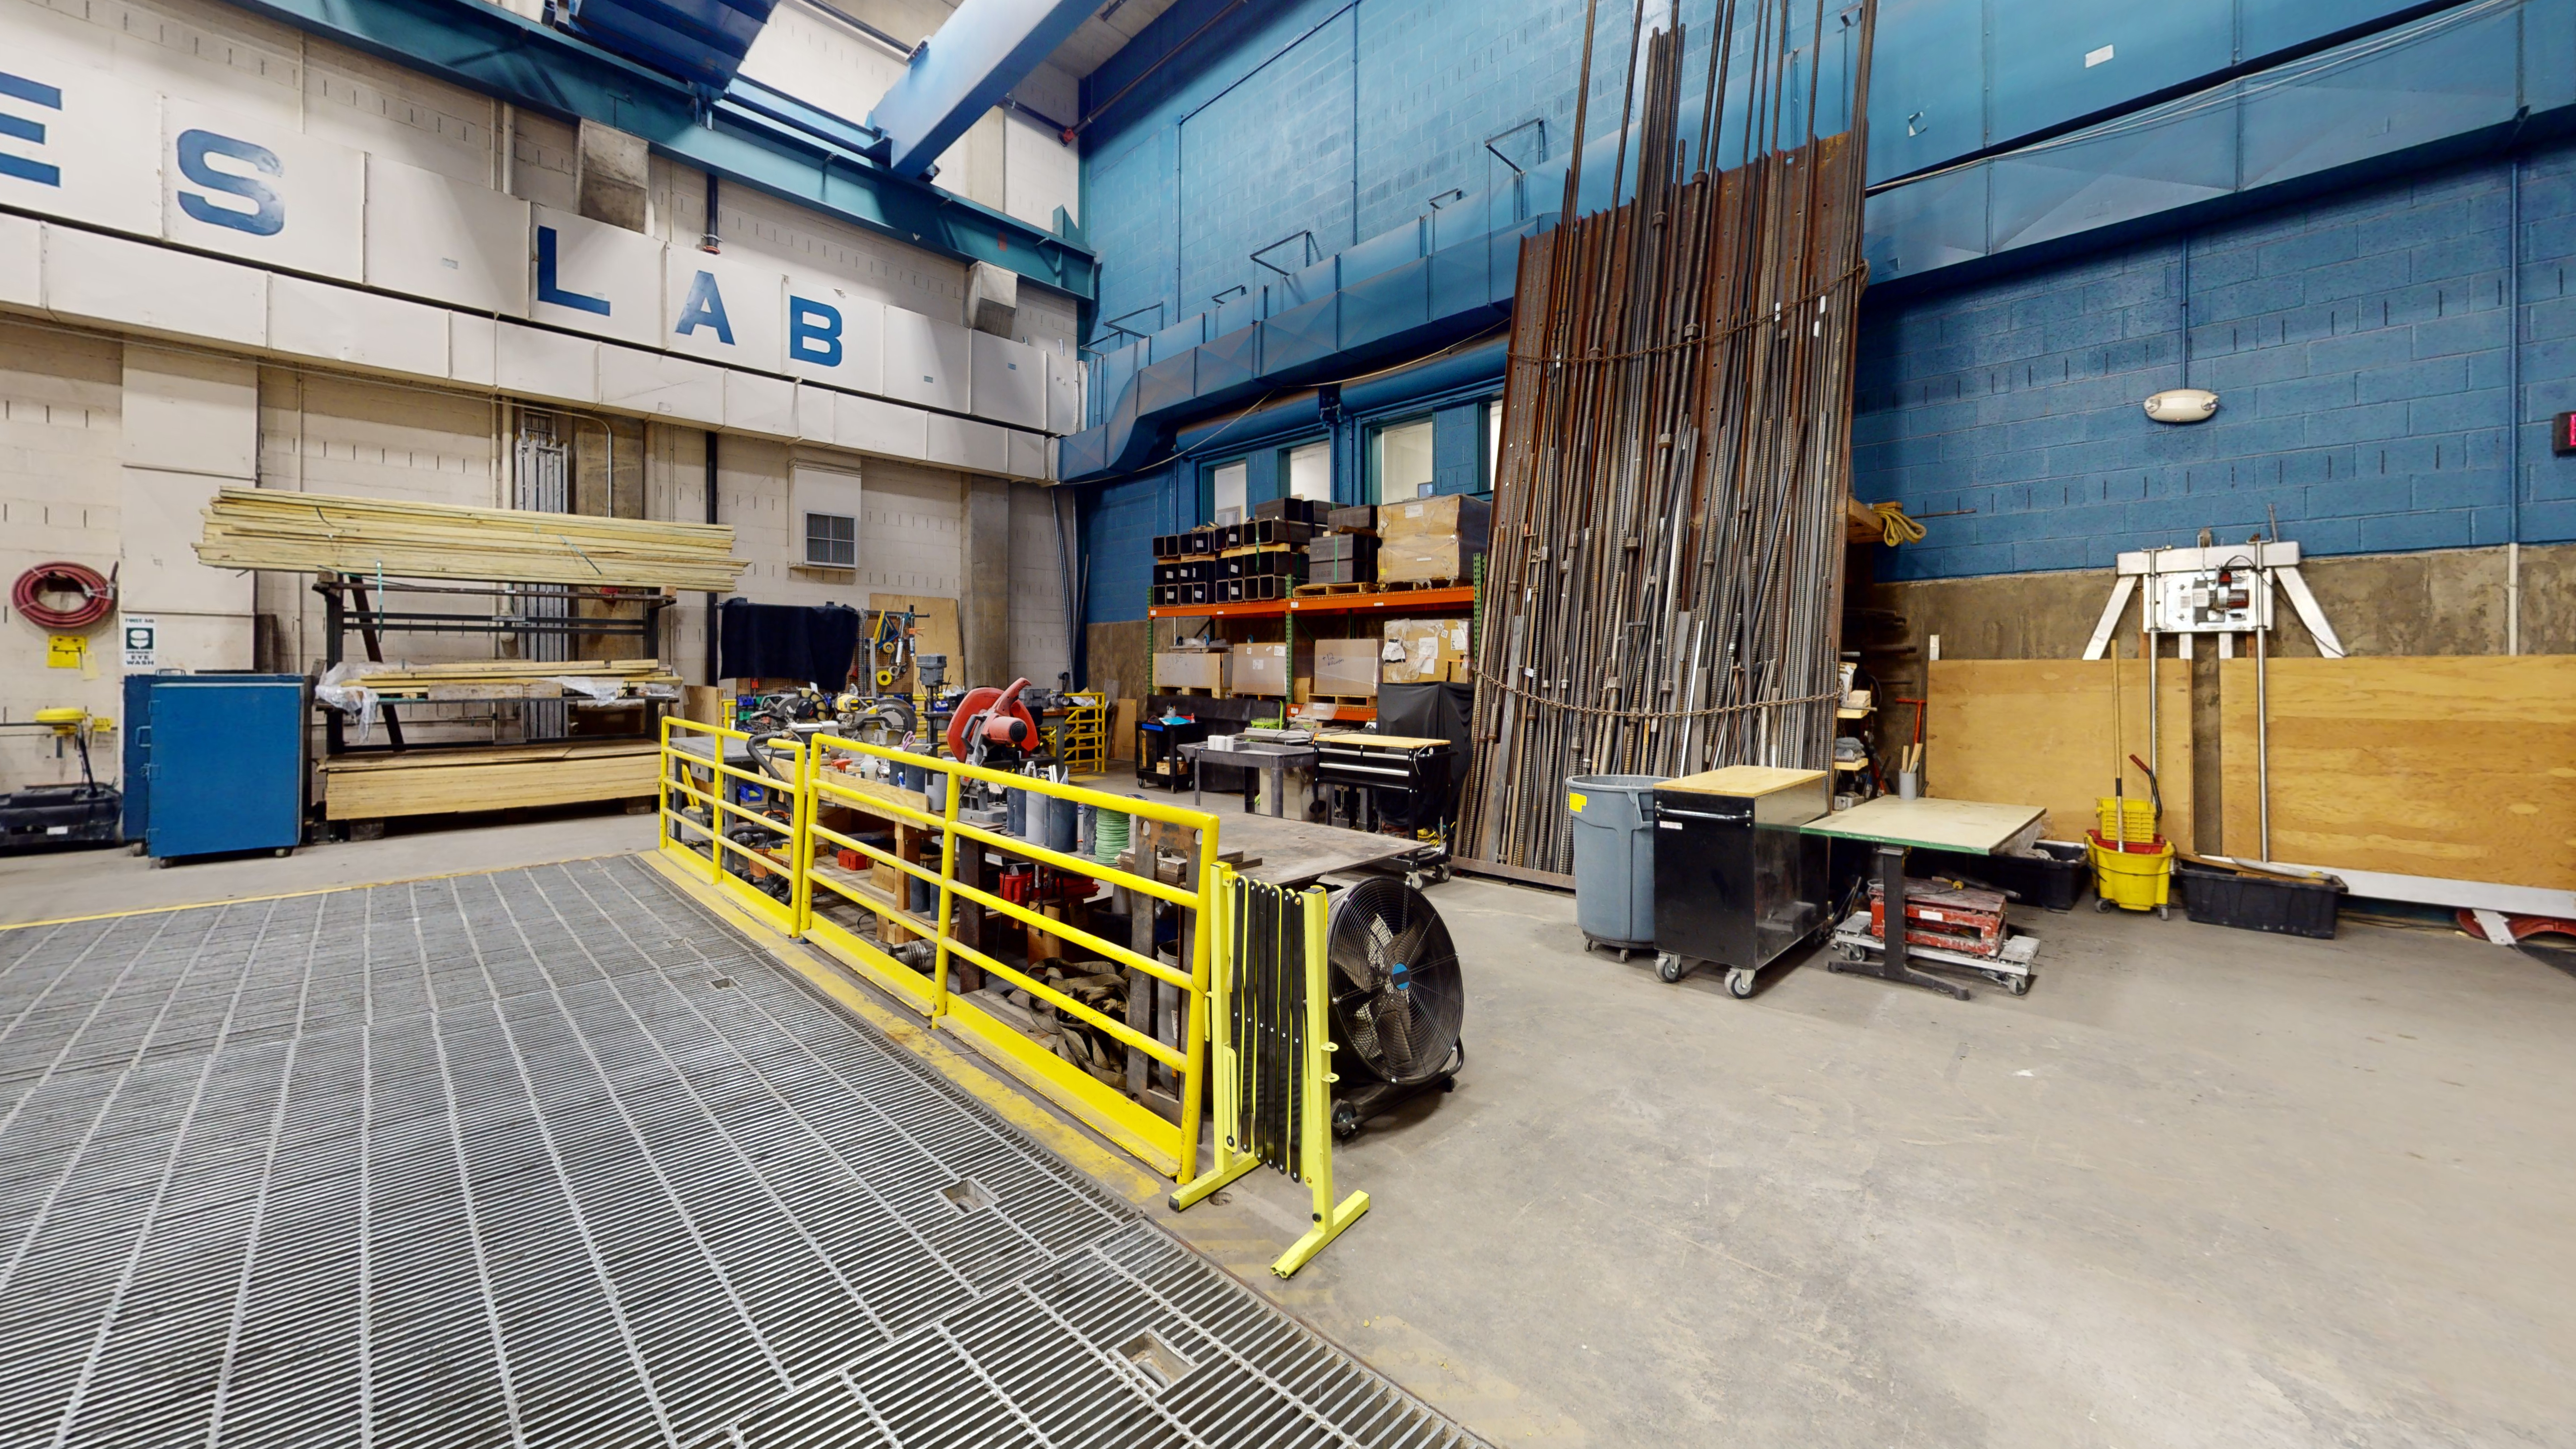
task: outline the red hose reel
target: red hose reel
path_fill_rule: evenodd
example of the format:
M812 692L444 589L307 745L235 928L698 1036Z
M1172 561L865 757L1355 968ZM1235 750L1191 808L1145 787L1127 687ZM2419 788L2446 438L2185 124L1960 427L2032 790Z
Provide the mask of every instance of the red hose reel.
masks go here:
M115 589L112 579L87 566L67 561L52 561L33 566L18 576L11 590L11 603L21 616L49 631L85 630L103 620L115 605ZM71 608L59 608L42 602L47 594L76 593L82 600Z

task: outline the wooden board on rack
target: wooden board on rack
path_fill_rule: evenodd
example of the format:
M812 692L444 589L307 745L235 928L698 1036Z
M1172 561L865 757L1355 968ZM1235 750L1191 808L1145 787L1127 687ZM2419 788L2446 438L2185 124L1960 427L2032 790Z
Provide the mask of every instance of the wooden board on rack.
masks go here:
M326 817L332 820L375 819L413 815L486 811L582 802L652 797L656 790L658 746L645 740L605 740L459 750L424 750L333 757L321 763Z
M2097 822L2096 798L2112 795L2116 767L2133 795L2147 797L2146 782L2125 755L2149 759L2146 661L2132 658L2116 661L2124 749L2115 752L2111 660L1949 660L1931 662L1924 773L1927 795L2034 805L2047 809L2049 837L2076 841ZM2189 665L2180 661L2159 661L2157 687L2164 835L2187 850L2194 845ZM1890 739L1910 736L1910 706L1884 704Z
M2563 890L2576 885L2576 656L2292 658L2268 661L2266 685L2272 858L2307 865ZM2259 827L2255 661L2237 658L2220 664L2221 742L2226 854L2263 859Z
M199 561L213 567L347 573L357 577L433 578L730 592L745 562L732 558L732 526L586 516L256 489L225 488L203 510L203 534L194 547Z

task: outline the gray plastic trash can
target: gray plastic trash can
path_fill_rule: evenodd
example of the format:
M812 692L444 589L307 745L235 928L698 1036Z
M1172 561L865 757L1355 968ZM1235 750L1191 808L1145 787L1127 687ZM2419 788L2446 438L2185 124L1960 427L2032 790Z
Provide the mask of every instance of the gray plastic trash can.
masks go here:
M1573 855L1578 925L1590 944L1627 951L1655 950L1653 789L1666 777L1620 774L1570 777L1566 783L1568 808L1573 818Z

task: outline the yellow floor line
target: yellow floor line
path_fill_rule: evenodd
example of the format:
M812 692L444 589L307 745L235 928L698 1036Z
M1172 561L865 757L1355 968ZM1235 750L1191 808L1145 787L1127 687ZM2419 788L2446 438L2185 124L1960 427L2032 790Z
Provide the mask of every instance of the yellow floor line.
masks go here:
M1142 1170L1115 1151L1037 1105L1016 1086L983 1069L955 1047L937 1037L921 1017L887 1008L874 992L788 936L738 908L710 884L655 850L640 855L690 898L716 912L778 962L811 981L840 1004L1107 1189L1137 1204L1150 1203L1167 1194L1171 1184Z
M0 931L46 927L135 916L298 898L349 890L362 890L548 866L620 858L632 852L618 851L591 856L532 862L524 865L481 868L408 876L376 881L359 881L292 891L229 897L212 900L148 906L51 919L0 924Z

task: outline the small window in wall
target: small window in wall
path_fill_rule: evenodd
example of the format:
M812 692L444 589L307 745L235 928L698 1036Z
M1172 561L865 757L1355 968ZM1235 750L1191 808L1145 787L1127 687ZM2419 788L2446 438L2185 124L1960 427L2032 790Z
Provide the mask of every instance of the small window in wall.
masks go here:
M856 567L856 537L855 520L852 516L808 512L806 516L806 564L814 566L852 568Z
M1241 522L1246 518L1248 506L1247 495L1248 465L1240 460L1218 466L1212 471L1212 523Z
M1374 503L1414 498L1427 492L1434 477L1434 423L1429 417L1381 426L1370 434L1370 480Z
M1486 446L1483 461L1483 478L1482 491L1491 493L1496 487L1501 449L1503 406L1499 398L1484 404L1486 428Z
M1329 442L1319 440L1286 450L1285 461L1289 497L1327 503L1332 502L1332 487Z

